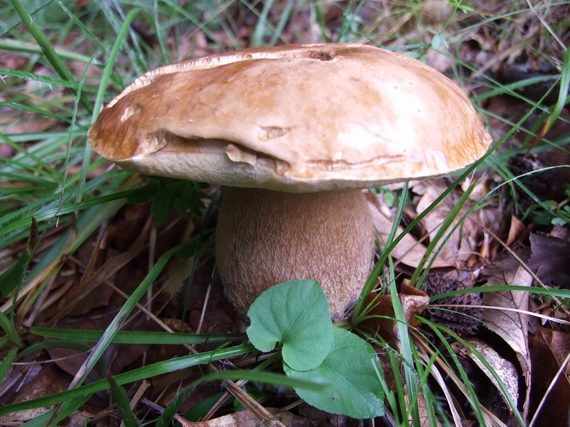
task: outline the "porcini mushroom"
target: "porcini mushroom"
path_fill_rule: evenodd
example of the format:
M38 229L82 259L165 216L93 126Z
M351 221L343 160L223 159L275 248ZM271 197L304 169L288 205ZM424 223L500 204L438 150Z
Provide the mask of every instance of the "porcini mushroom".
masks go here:
M338 320L357 297L371 269L374 251L374 230L361 188L445 174L470 164L484 154L491 142L468 98L451 80L415 59L377 48L358 44L314 44L252 49L215 55L158 68L141 76L105 107L88 133L94 150L122 167L146 174L188 179L229 186L220 207L216 243L217 262L227 295L243 315L260 292L277 283L297 279L319 280L329 299L332 317Z

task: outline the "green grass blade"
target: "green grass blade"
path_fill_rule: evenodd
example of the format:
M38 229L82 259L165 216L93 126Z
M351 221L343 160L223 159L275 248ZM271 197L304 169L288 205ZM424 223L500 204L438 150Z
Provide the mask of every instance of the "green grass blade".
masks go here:
M18 349L18 347L12 347L5 355L1 363L0 364L0 383L3 381L17 355ZM2 314L1 312L0 315Z
M390 256L388 259L390 271L390 295L398 330L398 336L403 364L404 374L408 398L407 413L404 417L405 419L411 415L414 426L419 426L420 422L418 402L418 376L413 367L415 366L412 348L412 344L408 330L408 326L405 315L396 286L394 265Z
M69 9L65 6L61 0L58 0L58 3L61 8L72 20L81 30L83 34L87 35L91 41L95 43L98 47L102 53L106 54L106 48L93 33L90 29L86 27L80 19ZM84 61L87 62L89 61Z
M67 115L63 115L54 113L45 109L40 108L32 106L25 105L17 102L7 101L0 102L0 107L5 107L35 114L42 116L53 118L59 121L70 124L71 122Z
M13 323L4 313L0 312L0 327L6 334L17 346L21 344L21 339Z
M21 351L18 355L18 359L21 359L28 355L36 353L46 349L53 348L69 348L81 351L86 353L90 351L91 347L86 344L74 341L64 340L47 340L32 345ZM104 370L105 364L103 360L101 365Z
M129 190L123 192L115 193L92 199L88 201L72 204L67 204L64 206L51 207L37 212L34 216L39 222L52 219L58 216L61 216L75 212L84 210L111 202L123 200L123 203L129 195L134 194L137 190ZM0 237L4 236L22 227L27 227L31 222L31 217L29 218L24 218L15 221L10 224L4 225L0 228Z
M46 427L52 420L52 424L56 424L61 421L67 418L71 415L81 407L90 399L91 395L88 395L73 399L67 406L66 410L61 412L56 415L55 413L55 409L52 409L41 415L23 424L22 427Z
M369 276L355 306L353 319L353 323L357 324L361 321L364 314L363 311L363 306L368 296L372 291L381 272L386 262L390 256L392 249L405 235L407 228L396 240L395 236L403 214L408 192L408 182L405 181L401 194L391 230L386 242L385 242L385 248L382 252L379 259L376 263L373 270Z
M570 99L568 96L569 92L570 80L570 49L567 49L566 52L561 76L558 100L554 107L553 111L548 120L546 126L546 131L548 131L554 124L559 117L566 104L570 103Z
M453 207L448 214L435 235L427 247L424 255L415 269L410 281L411 285L415 287L419 283L423 283L423 280L418 280L420 277L425 278L429 272L429 268L437 258L431 255L437 255L438 250L434 252L440 241L448 232L450 228L468 199L475 186L473 182L468 189L464 191L460 199ZM428 267L424 269L424 267L429 260L430 262ZM451 237L451 233L447 234L447 238ZM442 242L442 246L446 243L445 242Z
M4 77L12 77L20 79L27 81L35 81L51 86L59 86L68 88L77 91L78 89L78 83L75 81L70 81L53 77L38 74L26 71L15 70L4 68L0 68L0 74ZM85 90L89 92L95 93L95 89L89 87Z
M169 345L193 345L207 343L221 343L229 341L244 340L247 338L245 334L199 334L158 332L142 331L119 331L111 342L115 344L146 344ZM47 338L53 338L86 342L97 342L103 335L105 331L91 330L56 329L39 327L30 327L30 333Z
M164 60L164 62L168 64L172 63L172 58L165 39L164 33L161 28L161 25L159 17L158 0L153 0L152 13L152 20L154 31L157 37L159 44Z
M250 47L256 47L264 45L264 36L266 31L266 27L270 27L270 25L267 18L268 18L269 12L273 4L273 0L268 0L263 3L263 8L261 12L258 16L257 22L251 40ZM257 14L257 10L255 8L251 8L252 12Z
M0 275L0 300L9 295L9 293L18 288L22 285L26 271L34 253L39 238L37 221L32 216L32 221L30 229L30 234L24 251L16 262L10 268ZM19 345L20 341L17 333L14 335L7 332L11 337ZM0 327L6 326L2 322L4 314L0 312Z
M177 371L194 366L236 356L240 356L249 352L256 351L252 345L242 345L223 349L219 349L202 353L159 362L129 371L114 377L117 384L123 385L160 375ZM106 378L77 388L36 399L0 407L0 415L6 414L19 411L44 407L68 401L75 398L92 394L109 388L109 383Z
M108 380L110 386L111 392L115 400L119 413L122 422L124 426L129 427L138 427L139 425L133 412L130 407L128 398L127 394L125 390L121 385L117 384L113 377L109 375Z
M17 40L4 38L0 38L0 50L13 51L24 53L43 54L43 50L38 44ZM93 59L88 56L61 48L56 47L52 49L58 57L62 59L87 63ZM101 67L103 64L95 59L94 64ZM68 84L73 85L73 81L68 81Z
M279 39L282 38L282 34L289 19L290 19L291 13L295 4L295 0L288 0L284 7L279 21L277 24L275 29L267 46L274 46Z

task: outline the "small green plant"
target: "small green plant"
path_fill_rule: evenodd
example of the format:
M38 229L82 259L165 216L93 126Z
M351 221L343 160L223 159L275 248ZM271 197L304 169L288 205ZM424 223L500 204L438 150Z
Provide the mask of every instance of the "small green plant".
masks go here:
M201 199L204 195L200 190L206 185L195 182L186 180L158 177L148 177L148 184L138 190L127 199L131 203L142 203L152 200L151 211L157 225L165 224L171 217L173 212L180 214L183 218L187 218L187 208L199 216L204 205Z
M252 344L259 350L265 352L272 351L278 344L282 356L284 372L290 378L326 384L324 391L315 391L303 388L295 388L297 394L309 404L327 412L347 415L357 419L370 418L384 415L383 390L381 381L377 374L381 369L378 357L371 345L357 335L332 325L326 295L316 281L304 280L288 282L271 287L259 296L247 312L252 324L247 328L247 334Z
M536 224L545 226L559 224L557 225L564 226L570 223L570 185L567 185L564 191L565 199L559 202L555 200L544 200L539 204L534 204L529 207L525 214L526 217Z

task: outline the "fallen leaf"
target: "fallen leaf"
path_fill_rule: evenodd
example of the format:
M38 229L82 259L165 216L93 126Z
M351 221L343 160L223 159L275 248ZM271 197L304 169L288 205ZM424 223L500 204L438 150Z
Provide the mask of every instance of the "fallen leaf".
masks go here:
M300 415L312 423L307 425L318 427L324 426L331 427L346 427L353 419L345 415L339 414L332 414L318 409L304 402L303 402L298 405L297 409Z
M528 327L529 317L527 313L529 304L529 292L519 291L503 291L499 292L483 292L483 301L488 308L484 310L483 317L484 325L504 340L515 352L525 378L526 388L526 394L523 407L523 416L526 417L528 410L528 400L530 389L531 369L530 356L528 346ZM533 278L510 253L504 253L489 267L485 269L482 277L488 281L484 286L503 285L524 286L531 287Z
M532 254L528 262L528 266L534 271L542 282L546 284L553 284L566 289L570 289L570 243L566 241L539 233L534 233L530 235L531 248Z
M23 402L47 396L65 390L69 383L69 378L59 370L60 369L52 364L43 364L39 370L34 370L33 380L29 381L23 380L24 385L22 388L20 383L11 395L13 399L5 403L14 403ZM35 418L50 410L51 406L20 411L4 415L0 419L0 425L18 425Z
M459 228L450 227L440 242L444 242L442 246L438 249L437 260L445 262L449 266L459 266L466 263L470 256L477 252L482 236L482 230L477 224L479 218L476 212L469 215ZM434 239L444 221L448 218L451 212L456 206L461 195L458 190L451 193L426 215L422 221L431 238ZM418 214L424 211L448 188L444 180L438 180L420 181L413 186L413 191L421 196L416 207ZM453 225L466 213L469 206L469 201L462 208ZM490 228L490 224L482 224L482 225Z
M471 360L489 379L495 386L503 398L507 408L512 414L511 406L508 400L510 397L517 407L518 405L519 394L518 373L516 367L510 362L504 358L487 343L476 338L472 338L467 340L472 349L465 346L457 341L452 346L455 352L463 357ZM509 397L504 392L495 378L479 357L472 350L477 351L481 356L492 368L498 375L505 387Z
M550 329L540 327L532 338L535 340L541 340L547 345L549 350L554 357L559 367L564 363L570 351L570 337L568 334ZM570 375L570 366L567 365L564 372L568 375Z
M384 248L393 224L393 214L384 201L381 195L377 195L367 192L367 199L372 217L373 223L377 231L380 245ZM411 267L416 267L422 259L425 253L425 247L410 234L406 234L396 247L392 250L391 255L400 262ZM432 267L444 267L448 264L436 259ZM398 226L396 237L400 235L404 231L404 227Z
M566 225L562 225L557 223L558 224L555 224L551 231L550 230L549 236L564 240L570 240L570 230Z
M207 421L191 422L184 423L185 426L204 427L256 427L261 425L268 426L277 425L276 421L268 421L261 423L250 411L241 411L235 413L212 419ZM268 408L270 412L275 414L275 420L281 421L281 425L285 425L289 427L305 427L314 426L314 423L307 419L290 413L290 412ZM178 419L179 423L182 420Z
M564 333L545 328L539 328L535 334L530 340L530 346L532 362L535 366L540 366L540 375L533 375L530 403L530 414L533 415L563 363L570 352L570 337ZM547 425L551 427L567 427L570 404L570 384L568 377L570 370L567 364L565 369L556 381L553 388L549 391L544 405L541 409L535 425Z
M57 122L55 119L15 109L7 108L0 108L0 132L7 134L15 134L41 132L53 127Z
M372 307L367 316L371 316L362 323L364 325L377 333L382 337L394 348L399 348L399 340L398 325L395 319L395 315L390 295L370 295L368 302ZM430 301L429 295L409 285L409 281L405 279L401 286L400 291L399 298L402 305L406 321L413 326L419 325L414 318L414 314L421 314L426 308Z
M484 230L488 229L497 234L502 222L498 220L502 215L502 208L495 206L489 206L472 212L460 226L450 228L440 241L441 245L437 249L437 256L430 265L431 268L460 267L473 264L468 261L479 254L481 247L485 242L488 246L490 237L484 235ZM461 190L457 189L451 193L434 208L429 211L419 224L424 231L424 236L414 237L413 233L406 234L396 247L392 250L391 255L401 263L413 268L417 267L425 256L427 243L435 237L443 223L448 217L461 196ZM366 195L374 225L377 230L381 246L386 242L393 226L395 208L390 208L385 202L382 194L373 194L367 191ZM410 183L410 190L419 195L416 201L416 212L411 212L412 217L426 210L447 188L447 182L445 178L416 181ZM490 180L482 180L485 182L476 184L477 191L486 194L489 190ZM457 217L458 220L463 217L474 200L469 200L463 207ZM398 225L396 236L401 235L404 228ZM491 253L488 247L484 253Z
M0 157L9 158L11 158L15 153L15 149L10 145L6 143L0 143ZM22 185L23 187L23 183L14 183L17 185ZM1 183L5 186L7 184Z
M429 412L427 408L427 402L426 402L423 394L419 392L418 396L418 408L419 412L420 426L425 427L441 427L442 425L440 421L436 417L434 425L431 421Z
M520 241L527 233L527 229L523 222L516 217L511 215L511 221L507 239L506 244L507 247L512 247L516 243Z

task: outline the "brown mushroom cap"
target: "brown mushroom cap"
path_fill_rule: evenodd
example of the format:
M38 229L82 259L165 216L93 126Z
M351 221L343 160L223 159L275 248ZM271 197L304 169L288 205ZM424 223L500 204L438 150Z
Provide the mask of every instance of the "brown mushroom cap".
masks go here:
M388 183L448 173L475 161L486 151L491 141L469 100L454 83L438 72L414 59L378 48L356 44L316 44L253 49L216 55L159 68L142 76L104 108L88 134L94 150L123 167L145 173L234 186L264 188L292 192L305 192L377 186Z

